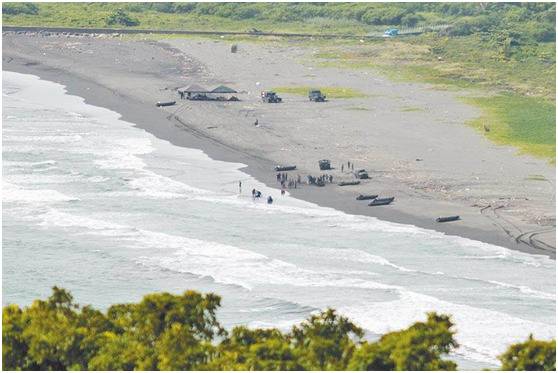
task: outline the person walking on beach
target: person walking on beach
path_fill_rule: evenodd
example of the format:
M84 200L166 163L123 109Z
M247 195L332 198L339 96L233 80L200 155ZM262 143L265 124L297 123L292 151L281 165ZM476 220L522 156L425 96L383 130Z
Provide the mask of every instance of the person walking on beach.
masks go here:
M241 192L242 184L240 180L238 184L239 188L239 194L241 194Z

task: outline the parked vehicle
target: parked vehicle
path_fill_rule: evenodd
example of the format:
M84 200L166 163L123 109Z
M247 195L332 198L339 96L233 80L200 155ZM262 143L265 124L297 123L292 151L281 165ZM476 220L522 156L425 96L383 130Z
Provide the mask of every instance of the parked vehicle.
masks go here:
M383 37L395 37L399 35L399 30L395 28L390 28L392 29L388 29L384 32Z
M355 172L355 176L359 179L367 179L370 177L365 169L360 169Z
M326 98L327 97L323 94L322 94L320 90L310 90L308 96L310 101L319 102L325 102Z
M320 170L329 170L331 169L331 165L330 160L323 159L325 160L319 160L319 166Z
M261 93L262 101L266 103L278 103L282 102L282 98L279 97L275 92L271 91L262 91Z

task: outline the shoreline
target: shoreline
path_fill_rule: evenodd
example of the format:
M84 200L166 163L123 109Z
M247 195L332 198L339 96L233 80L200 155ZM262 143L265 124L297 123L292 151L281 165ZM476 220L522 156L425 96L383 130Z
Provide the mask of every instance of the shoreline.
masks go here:
M54 71L50 73L25 68L20 65L19 69L5 70L38 76L39 78L64 85L68 94L82 97L85 103L110 109L120 114L122 120L129 122L135 126L148 132L160 139L168 141L177 146L200 149L214 160L247 164L241 170L271 188L277 188L273 171L274 163L264 158L256 158L205 136L191 129L174 127L170 129L165 127L155 127L148 124L151 120L160 121L168 121L164 113L157 110L147 110L143 104L129 100L125 100L118 105L109 103L116 101L108 101L101 98L110 97L110 91L94 82L85 80L74 76L64 76ZM314 203L320 206L329 207L353 215L370 216L393 223L406 224L436 231L448 235L471 239L535 255L547 255L524 244L518 244L516 248L507 246L505 240L495 235L491 237L485 232L459 227L445 226L443 230L435 229L434 224L425 220L417 224L418 218L410 215L403 216L388 210L380 212L374 215L364 213L370 208L357 203L347 206L346 201L340 196L334 199L335 194L325 188L307 187L288 190L292 197ZM182 136L175 136L179 132Z
M124 95L100 83L75 74L68 70L40 64L34 64L32 60L15 57L4 63L4 70L35 75L43 79L65 85L68 94L83 97L86 103L110 109L120 114L122 120L127 121L159 138L178 146L200 149L213 159L246 164L242 170L273 189L278 187L273 169L275 162L267 158L262 154L257 155L245 150L226 143L182 122L178 123L167 111L156 108L130 96ZM339 192L331 187L320 188L307 186L303 188L287 190L293 197L354 215L372 216L385 221L410 225L432 230L449 235L471 239L531 254L546 255L555 260L555 252L539 250L523 243L516 242L498 229L483 230L461 224L437 224L433 220L391 209L381 208L371 209L365 204L360 204L352 198L348 198L348 192L343 191Z

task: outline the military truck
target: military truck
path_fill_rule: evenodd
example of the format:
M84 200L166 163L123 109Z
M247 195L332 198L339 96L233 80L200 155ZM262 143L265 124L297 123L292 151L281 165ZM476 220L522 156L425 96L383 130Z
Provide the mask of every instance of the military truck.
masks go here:
M262 91L261 93L262 101L266 103L278 103L282 102L282 100L275 92L271 91Z
M325 102L326 96L323 94L322 94L320 90L310 90L308 96L310 101L319 102Z
M324 159L323 160L319 160L319 166L320 170L329 170L331 169L331 165L330 160Z
M359 170L358 170L354 173L356 178L361 179L368 179L369 177L368 173L365 169L361 169Z

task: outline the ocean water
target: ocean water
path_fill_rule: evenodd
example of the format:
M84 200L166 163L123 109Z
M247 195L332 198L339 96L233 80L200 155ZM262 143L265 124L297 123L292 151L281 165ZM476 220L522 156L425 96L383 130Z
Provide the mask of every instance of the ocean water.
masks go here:
M475 241L410 226L385 222L374 218L350 215L282 195L242 172L243 165L213 160L200 150L175 147L120 119L118 113L83 103L83 98L67 95L63 86L31 76L3 71L3 153L2 207L3 227L2 276L3 303L29 304L33 299L48 296L53 284L70 289L79 303L105 308L114 303L139 301L145 293L160 291L180 293L187 289L216 293L224 297L219 317L226 327L242 324L286 329L325 307L333 307L367 330L369 338L424 320L426 312L434 311L452 314L460 347L453 357L464 368L495 367L496 357L510 344L525 339L532 332L536 338L555 338L555 261L547 257L530 255ZM272 205L252 200L250 192L253 187L276 200ZM238 180L243 180L242 194L238 190Z

